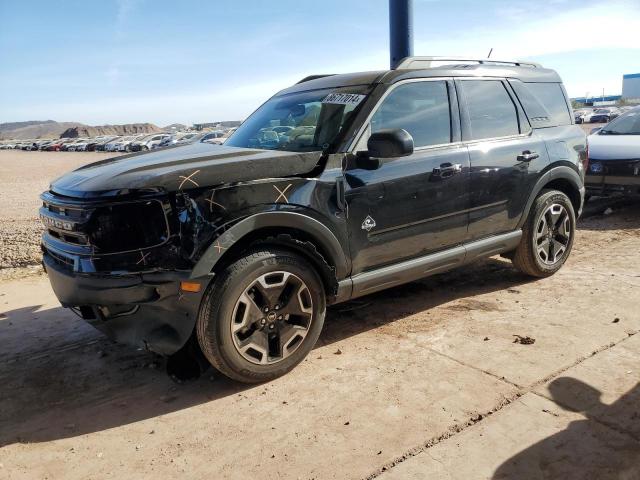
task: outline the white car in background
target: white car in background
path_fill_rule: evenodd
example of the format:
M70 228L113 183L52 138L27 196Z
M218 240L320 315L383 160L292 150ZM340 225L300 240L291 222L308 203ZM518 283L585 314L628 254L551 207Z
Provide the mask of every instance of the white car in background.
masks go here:
M589 163L585 179L585 184L588 195L607 195L613 193L640 194L640 106L621 115L601 128L597 129L588 137L589 151Z
M169 134L151 134L141 139L131 143L129 146L130 151L142 151L151 150L159 147L162 142L166 139L172 136Z
M80 138L68 144L66 151L72 152L75 151L80 151L79 148L84 144L86 148L86 143L88 143L88 139L84 138Z

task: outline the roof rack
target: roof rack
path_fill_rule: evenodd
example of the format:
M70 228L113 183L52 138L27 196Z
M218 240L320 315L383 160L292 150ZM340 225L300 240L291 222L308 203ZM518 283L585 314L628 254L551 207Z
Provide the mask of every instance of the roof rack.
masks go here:
M458 57L421 56L414 57L405 57L395 69L415 69L432 68L432 62L453 62L458 64L463 63L476 63L482 65L502 65L519 66L535 68L542 68L542 65L538 63L528 61L510 60L497 60L488 58L476 59L478 58Z
M298 84L313 80L326 77L336 75L334 74L320 74L318 75L310 75L306 77L305 77L296 83L297 84Z

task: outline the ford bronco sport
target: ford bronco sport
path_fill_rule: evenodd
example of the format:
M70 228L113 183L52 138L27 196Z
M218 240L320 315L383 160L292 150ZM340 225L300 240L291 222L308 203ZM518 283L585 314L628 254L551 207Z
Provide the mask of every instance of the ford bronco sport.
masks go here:
M250 116L222 146L199 143L109 159L87 165L56 179L42 196L43 262L58 300L111 337L167 356L195 350L223 374L242 382L262 382L285 374L306 357L321 333L327 305L352 299L498 254L511 258L516 269L538 278L554 274L569 257L584 196L583 181L587 159L585 134L576 126L560 77L553 71L532 63L484 61L466 62L428 57L407 58L396 70L309 77L275 95Z

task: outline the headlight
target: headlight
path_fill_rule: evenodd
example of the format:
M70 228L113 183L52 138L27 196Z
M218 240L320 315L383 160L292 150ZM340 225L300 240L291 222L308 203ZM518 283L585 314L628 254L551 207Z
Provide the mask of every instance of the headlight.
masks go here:
M112 253L129 251L161 245L168 239L169 231L166 216L161 202L154 200L149 201L119 204L98 208L92 213L88 228L90 243L97 248L97 253Z

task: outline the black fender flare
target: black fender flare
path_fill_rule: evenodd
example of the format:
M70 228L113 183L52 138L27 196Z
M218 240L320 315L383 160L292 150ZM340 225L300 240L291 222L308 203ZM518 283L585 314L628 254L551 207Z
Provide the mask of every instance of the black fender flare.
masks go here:
M225 251L248 234L261 228L278 227L292 228L303 231L319 243L319 247L330 256L330 260L335 266L337 280L343 279L348 275L349 263L341 244L331 230L319 221L302 213L277 211L275 212L265 212L252 215L240 221L227 230L215 240L202 255L193 269L190 278L194 279L208 275L212 272L215 266L224 255Z
M576 212L576 216L580 215L584 201L584 194L585 190L583 182L579 174L572 168L568 166L563 165L554 167L543 174L536 183L528 199L517 227L521 229L527 218L534 201L544 187L552 181L561 179L569 182L580 194L580 207L578 212Z

